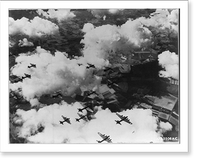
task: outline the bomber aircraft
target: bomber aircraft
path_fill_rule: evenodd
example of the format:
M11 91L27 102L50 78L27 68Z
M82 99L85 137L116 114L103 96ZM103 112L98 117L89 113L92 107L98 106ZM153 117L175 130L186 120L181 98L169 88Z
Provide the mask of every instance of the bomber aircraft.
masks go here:
M109 138L111 137L104 134L101 134L99 131L98 133L102 139L101 141L97 140L98 143L103 143L101 142L105 141L109 143L112 143L112 140Z
M117 113L115 114L122 120L115 120L116 122L116 124L120 124L120 126L122 121L129 123L127 124L132 124L129 119L128 116L124 116Z

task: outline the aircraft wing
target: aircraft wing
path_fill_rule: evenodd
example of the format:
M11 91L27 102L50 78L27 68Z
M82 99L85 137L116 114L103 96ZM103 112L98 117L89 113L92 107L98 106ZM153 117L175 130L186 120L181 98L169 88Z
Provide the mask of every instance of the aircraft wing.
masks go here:
M62 115L62 118L66 121L70 119Z
M88 121L87 117L88 116L84 115L78 113L79 117L85 121Z
M86 110L92 113L94 111L92 109L88 108Z
M130 124L132 124L128 118L125 118L124 121Z
M125 119L125 116L121 115L117 113L115 114L121 119Z
M130 124L132 124L128 118L128 116L124 116L117 113L116 113L119 118L124 121Z
M109 136L106 140L108 143L112 143L112 141Z
M80 117L82 117L84 115L77 113L79 116Z
M104 134L101 134L99 131L98 133L102 138L104 140L108 142L108 143L112 143L112 140L109 138L111 137Z
M64 120L65 121L69 123L70 124L71 124L70 119L71 118L68 118L62 115L62 117Z
M108 135L102 134L98 132L98 134L104 139L109 136L106 136Z
M87 117L85 116L84 115L83 120L87 122L88 121L89 121Z
M71 118L65 118L67 119L63 119L70 124L71 124L70 119Z
M66 121L70 124L71 124L69 117Z

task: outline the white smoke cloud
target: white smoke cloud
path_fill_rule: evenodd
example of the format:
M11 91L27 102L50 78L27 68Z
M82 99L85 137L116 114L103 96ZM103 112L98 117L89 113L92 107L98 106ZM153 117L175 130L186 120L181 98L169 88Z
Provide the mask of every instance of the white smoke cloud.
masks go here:
M167 131L171 131L173 127L169 122L163 122L161 121L159 125L161 129L161 132L164 133Z
M90 11L92 15L97 18L102 18L106 13L107 15L108 11L107 9L88 9L89 13Z
M128 39L131 43L135 44L135 45L140 47L142 43L149 41L149 40L151 36L151 31L144 27L142 25L140 21L140 19L135 19L137 20L129 20L124 24L121 26L120 32L122 36Z
M28 41L27 38L22 39L24 40L19 40L18 46L22 47L27 46L34 46L34 44L33 43Z
M173 23L176 23L177 24L179 20L178 18L179 16L179 10L177 9L173 9L169 15L168 16L169 21Z
M109 11L108 9L109 13L114 14L119 13L117 12L121 11L125 9L109 9Z
M83 28L82 31L86 33L94 29L94 25L90 23L86 23L86 25L85 23Z
M106 25L95 27L90 23L85 24L82 30L85 32L84 39L80 42L85 44L83 51L84 57L87 58L87 61L92 63L97 60L100 60L96 67L102 67L102 66L110 63L110 58L116 57L121 54L125 57L128 58L132 55L135 49L143 47L146 47L151 44L152 40L152 32L147 28L151 26L159 30L168 29L172 31L177 31L178 27L178 10L172 10L171 13L166 9L157 9L156 12L152 13L151 17L149 18L140 17L140 18L133 20L129 20L121 26L110 25ZM101 12L96 10L93 12ZM170 67L167 69L175 69Z
M34 99L30 99L30 103L32 107L40 105L40 103L38 99L36 98L32 98Z
M37 112L34 108L28 111L24 111L19 109L17 111L18 118L14 122L22 124L18 132L18 136L25 138L30 142L37 143L98 143L95 141L103 139L98 135L98 131L103 134L109 135L113 142L114 143L151 143L149 142L159 143L163 142L160 133L156 131L158 127L157 122L157 118L152 116L151 110L136 109L124 111L119 114L128 116L130 120L133 124L131 125L124 122L122 122L122 125L115 124L115 120L119 120L119 118L115 113L111 113L109 109L103 110L99 109L97 113L95 114L93 119L88 122L82 121L78 122L77 123L75 119L79 117L77 113L79 111L76 109L83 106L77 102L71 105L64 102L60 104L55 104L41 108ZM62 115L66 117L70 118L71 124L65 123L62 125L58 122L62 120ZM39 131L40 126L44 128L42 132Z
M99 18L103 18L104 21L104 16L110 14L114 15L115 14L120 13L118 12L125 10L123 9L116 9L112 8L114 9L91 9L87 10L90 11L94 17Z
M58 32L58 26L55 24L47 20L43 19L39 17L34 17L34 19L32 20L30 20L24 17L20 19L15 20L11 17L9 17L9 35L15 35L13 34L20 33L25 34L29 36L35 36L39 37L46 34L55 34L53 33Z
M117 32L117 26L105 25L103 26L97 27L92 30L89 31L85 34L84 38L81 42L85 44L83 52L84 56L88 63L93 63L96 61L95 66L98 68L105 66L109 64L108 57L108 52L113 46L113 44L112 43L120 39L120 35Z
M161 77L171 77L175 79L178 79L179 77L179 62L178 55L173 52L172 53L168 51L166 51L164 52L159 55L158 54L158 59L159 63L165 70L160 71L159 73Z
M10 40L9 41L9 48L13 47L15 44L15 42Z
M132 20L134 21L129 20L124 24L120 27L118 27L114 25L105 25L93 28L95 27L91 24L86 23L82 30L85 32L84 39L80 42L85 44L83 51L84 57L85 58L86 58L89 63L93 63L94 61L98 60L97 68L100 67L108 65L113 58L117 58L119 54L120 62L121 58L120 54L121 55L127 58L129 58L133 53L135 48L141 47L144 44L149 44L149 43L151 39L151 32L145 27L143 27L139 20Z
M21 88L22 90L22 94L28 101L36 96L40 96L45 93L51 93L57 90L61 89L65 95L71 94L72 90L76 89L76 88L84 77L85 73L85 67L77 65L77 60L69 60L65 55L67 54L59 52L56 52L54 56L47 51L38 47L37 47L36 51L33 55L21 54L16 59L17 64L12 68L12 74L20 77L24 76L24 73L31 75L31 79L27 78L21 82L15 83L10 85L11 90L15 90ZM31 63L36 64L36 68L27 68Z
M178 30L179 15L179 10L178 9L174 9L174 11L173 9L168 17L170 24L171 22L171 27L174 31L178 32L179 28Z
M178 9L173 9L170 14L169 9L158 9L153 13L152 13L150 18L148 19L144 19L143 23L147 26L157 27L163 29L167 28L170 29L175 30L173 31L178 32L178 29L179 13Z
M29 101L36 97L38 98L44 94L52 94L53 92L60 91L64 95L72 95L79 87L84 86L91 89L97 85L99 85L101 79L96 76L93 76L93 71L89 69L86 69L88 60L87 58L82 57L75 59L71 59L67 58L67 53L57 52L53 55L48 51L39 47L34 51L36 52L20 54L16 59L16 65L11 68L11 74L21 77L25 76L24 73L31 75L31 78L25 78L22 82L14 83L10 84L10 89L17 92L21 89L20 93L25 99ZM32 67L33 68L27 68L31 63L36 65L36 68ZM100 64L99 60L94 60L91 64Z
M141 20L135 20L131 21L131 20L128 21L120 27L118 27L114 25L105 25L94 28L94 26L93 25L88 23L84 25L83 31L86 32L85 37L84 35L84 40L82 40L82 43L84 43L86 48L94 46L97 47L102 46L98 49L102 49L104 45L105 46L104 50L105 49L108 47L109 49L113 48L111 49L118 48L113 46L114 42L118 42L121 43L124 37L125 38L127 39L126 44L135 44L132 46L139 46L144 42L148 41L150 39L151 35L151 33L147 28L143 27L140 21ZM100 44L105 44L103 45ZM106 46L105 45L107 45L107 47Z
M59 21L66 20L66 19L75 17L74 13L69 10L71 9L60 9L56 10L54 9L50 9L46 12L41 9L38 9L37 12L38 14L43 16L47 18L54 18L58 20Z

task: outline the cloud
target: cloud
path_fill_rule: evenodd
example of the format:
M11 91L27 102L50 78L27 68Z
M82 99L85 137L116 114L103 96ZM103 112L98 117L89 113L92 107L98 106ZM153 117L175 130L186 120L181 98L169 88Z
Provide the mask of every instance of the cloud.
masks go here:
M130 121L133 123L132 125L122 122L122 125L117 125L115 121L119 119L119 118L116 114L111 112L109 109L103 110L99 106L97 112L94 116L93 119L88 122L82 121L78 122L74 119L79 118L77 109L83 106L77 102L71 105L64 102L60 104L55 104L41 108L37 112L34 108L28 111L24 111L20 109L16 110L17 118L15 118L15 123L20 123L18 130L18 136L26 139L30 142L37 143L97 143L97 140L103 139L98 135L98 131L103 134L109 135L113 142L114 143L151 143L149 142L159 143L163 142L160 132L156 131L158 127L157 122L157 118L153 116L151 110L136 109L124 111L119 114L121 114L129 117ZM62 115L70 118L71 124L65 123L62 125L58 122L62 120Z
M173 52L167 51L164 52L159 55L158 54L158 59L159 63L165 70L160 71L159 73L161 77L167 77L165 78L171 77L175 79L179 79L179 60L178 55Z
M83 28L82 31L86 33L94 29L94 25L90 23L86 23L86 25L85 23Z
M20 54L20 56L16 58L16 65L12 69L12 74L22 77L26 73L31 75L31 79L26 79L22 82L11 84L10 88L16 91L20 88L22 89L21 94L28 100L29 100L35 97L39 97L43 94L47 93L51 93L57 90L61 90L66 95L70 95L74 93L76 89L82 86L82 84L90 81L90 83L97 81L94 77L92 81L88 78L92 76L92 71L86 71L87 63L94 64L97 69L101 69L110 64L117 66L117 62L121 62L121 57L125 57L127 62L131 62L130 58L134 52L135 48L148 46L151 40L151 33L141 22L149 24L145 22L154 22L159 14L163 15L162 21L168 16L169 12L165 10L160 10L150 18L139 18L135 20L129 20L121 26L107 25L96 27L89 23L84 25L83 30L85 32L84 39L80 42L84 44L83 52L83 56L72 60L68 59L66 53L56 52L55 55L38 47L35 53ZM24 18L14 21L11 17L10 19L15 22L15 26L21 26L25 21L24 27L30 26L29 31L24 30L21 28L19 29L30 35L36 35L38 30L33 30L35 20L39 19L41 21L50 22L46 20L36 17L32 21L28 21L28 19ZM165 77L173 77L177 78L178 72L178 64L163 64L160 60L160 63L166 71L161 71L160 74ZM35 69L28 69L27 67L30 63L35 63L38 67ZM171 20L176 21L174 12L170 11L172 16ZM20 31L16 28L10 28L11 32L13 30ZM14 25L10 25L10 27L14 27Z
M34 44L33 43L28 41L27 38L22 39L24 40L19 40L18 46L22 47L26 46L30 47L28 46L34 46Z
M109 13L114 14L119 13L117 12L121 11L125 9L109 9L109 11L108 9Z
M40 104L40 103L37 98L32 98L34 99L30 99L30 103L32 107L35 106L41 105Z
M75 59L69 59L66 53L62 52L55 52L55 54L51 54L50 52L45 50L38 46L35 51L31 53L30 52L21 54L16 58L16 63L11 69L11 74L20 77L24 77L25 75L24 73L31 75L31 78L25 78L22 82L14 83L10 83L10 89L13 91L19 92L21 89L20 93L25 99L29 101L36 97L38 98L44 94L51 94L57 91L61 91L62 94L69 96L73 94L76 90L82 86L94 86L99 84L99 80L97 76L93 76L93 71L85 68L89 65L87 65L87 60L83 57ZM32 67L33 68L27 68L31 63L36 65L36 68ZM93 61L95 62L99 63L99 61Z
M169 15L168 16L169 21L173 23L177 24L179 20L178 17L179 19L179 10L177 9L173 9Z
M90 11L92 15L97 18L102 18L106 13L107 15L108 11L107 9L88 9L89 13Z
M60 9L54 10L56 9L50 9L46 12L41 9L38 9L37 12L38 14L43 16L47 18L54 18L58 20L59 21L66 20L66 19L75 17L74 13L69 11L71 10L69 9Z
M82 67L77 65L77 60L70 60L64 55L66 53L56 52L54 56L49 52L37 46L36 52L31 55L24 54L20 54L16 59L17 64L12 68L12 74L20 77L24 76L24 73L32 75L30 79L27 78L22 81L24 82L15 83L10 85L10 89L16 90L15 85L22 89L22 94L28 101L36 96L40 96L45 93L51 93L57 90L62 90L63 94L70 95L72 91L78 86L80 82L84 77L85 71ZM36 64L36 68L27 68L31 63Z
M167 131L171 131L173 127L172 126L169 122L163 122L161 121L159 125L161 129L161 132L164 133Z
M75 119L79 117L76 112L78 107L82 107L82 105L78 103L73 104L73 106L64 102L59 105L60 104L55 104L48 106L42 108L37 111L34 109L32 109L28 111L27 112L19 109L16 113L19 117L17 121L22 120L20 121L24 123L23 124L19 132L19 137L28 138L29 142L40 143L61 143L66 139L70 137L73 137L73 132L78 131L79 128L81 128L80 123L76 122ZM70 120L73 125L74 126L70 126L70 124L66 124L62 125L58 122L63 120L62 115L67 116L65 117L70 117ZM40 133L38 131L40 127L44 127L44 131Z
M139 46L140 47L142 43L146 42L150 40L152 34L150 30L148 30L148 28L142 26L141 21L140 23L140 19L135 19L137 20L129 20L124 24L121 26L120 30L120 34L124 37L128 39L128 41L129 41L135 45L135 46Z
M178 32L178 29L179 13L178 9L173 9L170 14L169 9L158 9L153 13L152 13L150 18L146 19L145 18L143 23L148 26L157 27L162 29L166 29L166 28L176 31L174 32Z
M9 41L9 48L13 47L15 44L15 42L10 40Z
M95 60L100 62L96 63L98 68L105 66L109 64L115 64L110 61L116 60L120 61L120 57L123 56L128 59L134 54L134 50L150 47L152 43L153 35L149 28L150 26L154 27L158 30L168 29L174 32L174 27L171 26L178 26L178 10L172 10L171 13L166 9L158 9L152 14L150 18L141 17L137 19L133 20L129 20L125 23L120 26L110 25L103 25L98 27L94 27L94 25L90 23L85 24L82 31L85 32L84 39L80 42L84 44L83 53L86 60L90 63L94 63ZM167 70L172 70L175 68L169 65Z
M179 17L179 10L178 9L174 9L174 11L173 9L168 17L168 19L171 25L171 27L174 31L178 32L179 28L178 30L179 25L178 27Z
M14 34L21 33L27 35L31 37L35 37L35 36L39 37L48 34L50 35L55 33L58 32L58 26L55 24L47 20L43 19L39 17L34 17L34 19L32 20L30 20L24 17L20 19L15 20L11 17L9 17L9 35L16 35Z
M120 26L110 25L104 25L96 27L90 23L85 24L82 31L85 32L84 39L80 42L85 45L83 51L84 57L91 63L99 59L99 63L97 63L97 67L101 67L106 64L104 62L114 64L110 62L114 58L116 59L118 55L122 54L124 57L129 58L133 54L135 50L148 47L152 44L153 35L149 28L150 27L155 27L158 31L162 31L168 28L172 32L177 32L178 26L178 10L173 10L170 12L166 9L158 9L153 13L151 14L150 18L141 17L137 19L133 20L129 20L125 23ZM102 13L98 10L92 11L96 13ZM175 69L173 68L167 68L170 69ZM101 12L105 12L104 10Z
M119 12L125 10L123 9L91 9L87 10L90 11L93 16L97 18L101 18L105 19L103 18L105 15L112 14L113 15L119 13Z
M100 68L109 64L108 57L108 51L110 51L111 50L113 46L113 42L114 42L120 39L120 35L117 32L117 28L116 26L108 25L102 25L104 26L97 27L89 31L84 35L84 39L80 42L83 43L84 43L84 47L83 52L85 60L90 63L95 63L96 68Z
M93 25L88 23L84 25L83 30L85 32L84 39L80 40L82 41L80 42L84 44L83 54L85 59L90 63L94 63L95 60L100 62L96 63L95 63L99 69L100 66L101 67L105 66L109 64L114 64L110 61L112 61L116 60L121 61L121 56L125 56L127 58L131 57L134 52L134 48L135 49L139 48L148 44L150 44L151 38L151 32L145 27L143 27L139 20L130 20L121 26L109 25L103 25L98 27L94 27Z

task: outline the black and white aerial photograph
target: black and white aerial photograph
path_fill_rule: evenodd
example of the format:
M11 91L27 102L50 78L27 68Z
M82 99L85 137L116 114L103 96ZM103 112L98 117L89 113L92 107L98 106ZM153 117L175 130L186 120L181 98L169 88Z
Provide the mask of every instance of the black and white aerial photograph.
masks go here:
M180 59L179 32L180 34L179 17L180 10L176 8L163 8L97 9L42 8L32 9L12 9L8 10L9 52L9 144L16 144L159 144L180 143L180 126L179 121L181 117L180 112L180 83L179 78L180 70L179 63Z

